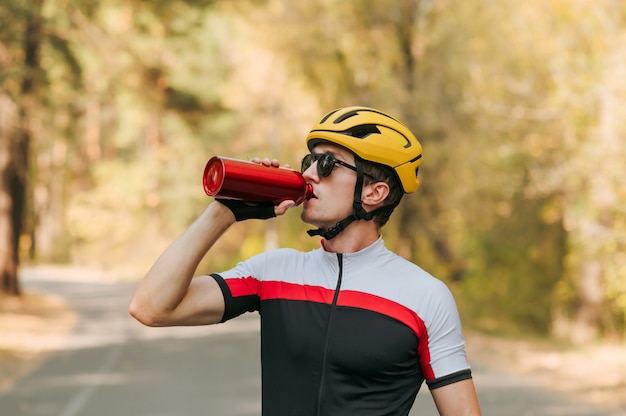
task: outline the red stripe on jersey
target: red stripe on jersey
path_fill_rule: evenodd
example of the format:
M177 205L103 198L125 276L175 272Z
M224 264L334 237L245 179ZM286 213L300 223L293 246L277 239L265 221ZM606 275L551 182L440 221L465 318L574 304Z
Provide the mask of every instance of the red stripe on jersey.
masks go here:
M342 291L338 299L338 306L360 308L376 312L400 321L411 329L419 338L418 351L425 380L431 380L435 378L430 362L430 354L428 344L428 334L423 320L415 313L409 309L393 301L371 294L354 291ZM244 278L230 278L226 280L233 297L252 295L260 295L261 301L271 299L278 299L316 302L320 303L331 304L336 290L317 286L296 284L277 281L259 281L251 277Z
M242 277L240 278L230 278L225 280L230 290L233 297L237 297L253 295L259 295L259 281L252 277Z
M328 304L332 303L334 293L334 289L328 289L318 286L296 284L277 281L262 281L261 301L271 299L279 299L292 300L309 301Z
M425 379L430 380L434 379L434 373L430 364L430 354L428 344L428 334L423 320L413 311L393 301L374 295L366 293L354 291L342 291L339 296L337 304L342 306L362 308L388 316L401 322L410 328L418 337L419 341L418 348L418 352Z
M431 361L429 346L428 335L425 330L423 334L419 339L418 350L418 354L421 364L423 372L424 378L429 381L435 379L435 375L430 363Z

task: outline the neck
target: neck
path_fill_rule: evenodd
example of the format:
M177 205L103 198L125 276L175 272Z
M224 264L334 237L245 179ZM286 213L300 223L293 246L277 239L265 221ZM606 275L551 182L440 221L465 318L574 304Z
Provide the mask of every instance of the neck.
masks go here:
M371 245L381 236L378 227L371 221L357 220L349 225L349 226L333 239L329 240L324 240L324 247L326 251L338 253L353 253L361 250Z

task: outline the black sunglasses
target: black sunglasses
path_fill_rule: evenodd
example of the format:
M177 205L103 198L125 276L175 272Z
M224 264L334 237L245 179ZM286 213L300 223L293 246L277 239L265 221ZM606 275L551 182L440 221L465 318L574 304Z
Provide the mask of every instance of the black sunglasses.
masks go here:
M302 173L308 169L314 162L317 162L317 173L320 178L328 177L332 172L336 164L343 166L357 172L357 168L347 163L337 159L332 154L326 153L317 154L311 153L304 156L301 163L301 171ZM366 173L364 174L371 177L372 176Z

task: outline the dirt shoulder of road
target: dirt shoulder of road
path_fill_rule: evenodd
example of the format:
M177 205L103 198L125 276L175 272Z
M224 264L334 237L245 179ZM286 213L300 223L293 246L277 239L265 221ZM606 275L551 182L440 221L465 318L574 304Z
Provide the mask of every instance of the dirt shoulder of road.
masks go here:
M582 346L577 346L545 340L517 340L471 332L466 334L468 355L472 362L510 374L519 376L549 391L559 392L583 401L605 407L612 410L626 410L626 345L615 343L600 343Z
M61 298L47 294L29 294L18 297L0 295L0 392L10 389L16 380L28 374L35 369L53 352L61 348L67 335L74 327L77 320L76 315Z
M546 389L572 395L579 399L612 408L626 410L626 345L599 344L576 347L546 341L509 339L473 332L467 333L468 356L473 363L525 378ZM36 369L53 351L63 347L64 340L74 327L77 321L76 315L61 298L46 294L26 294L19 298L11 297L0 297L0 392L9 390L15 381Z

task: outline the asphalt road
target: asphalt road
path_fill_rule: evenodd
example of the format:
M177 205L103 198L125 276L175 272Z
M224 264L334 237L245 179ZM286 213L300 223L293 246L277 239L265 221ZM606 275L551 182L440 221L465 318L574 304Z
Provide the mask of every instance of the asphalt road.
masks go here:
M165 328L147 328L135 322L127 313L127 307L134 285L70 279L50 275L23 277L25 289L58 294L64 297L79 314L79 323L62 350L58 351L33 373L17 382L11 390L0 393L0 416L194 416L198 415L233 416L260 415L260 377L258 323L256 315L250 314L225 324L211 327ZM474 377L484 415L513 416L619 416L538 388L527 381L496 372L488 368L474 367ZM410 415L438 416L427 388L423 386Z

